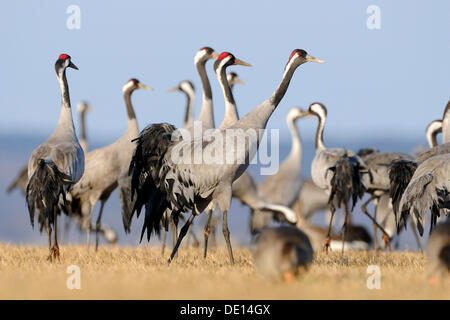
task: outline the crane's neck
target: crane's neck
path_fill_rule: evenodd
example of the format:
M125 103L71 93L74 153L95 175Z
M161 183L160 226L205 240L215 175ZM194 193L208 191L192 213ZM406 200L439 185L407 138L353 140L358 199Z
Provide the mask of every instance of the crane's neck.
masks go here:
M206 71L205 67L206 61L198 61L195 65L200 76L202 84L202 105L200 113L197 120L202 121L204 127L213 128L215 127L214 121L214 117L212 97L212 93L210 83Z
M285 161L286 162L291 162L296 166L300 167L301 165L302 153L302 143L298 128L297 127L295 121L296 120L292 118L288 118L287 122L289 130L290 130L292 138L292 142L291 149L290 153Z
M66 76L66 70L65 68L57 72L58 81L60 86L62 101L60 116L58 123L57 129L60 128L64 130L69 130L74 134L75 132L72 115L71 108L70 98L68 84Z
M186 111L184 121L184 128L192 127L193 123L194 114L194 109L195 93L192 91L186 91L182 90L186 95L187 100L186 107Z
M326 149L326 148L323 141L323 133L326 120L326 117L321 115L318 115L319 122L317 127L315 141L315 145L316 153L322 151Z
M86 152L88 148L87 142L86 123L85 124L86 111L82 111L79 115L80 123L80 144L83 150L84 151Z
M250 127L256 129L265 129L267 122L271 115L278 105L284 96L287 90L293 75L298 65L288 64L283 75L282 81L273 94L265 101L242 118L236 125L240 127L246 128Z
M127 113L128 120L127 123L126 131L126 135L130 135L137 136L138 134L138 125L136 117L133 106L131 100L131 95L134 90L130 88L127 88L129 89L123 91L123 95L125 102Z
M450 101L449 101L444 112L443 118L442 121L442 143L449 143L450 141Z
M222 123L218 129L223 129L227 128L232 125L239 120L239 117L232 91L228 82L226 75L226 66L219 66L216 70L216 75L220 84L224 96L225 104L225 114L224 119Z
M427 142L428 142L430 148L432 148L438 145L437 138L438 131L434 130L427 130L426 133Z

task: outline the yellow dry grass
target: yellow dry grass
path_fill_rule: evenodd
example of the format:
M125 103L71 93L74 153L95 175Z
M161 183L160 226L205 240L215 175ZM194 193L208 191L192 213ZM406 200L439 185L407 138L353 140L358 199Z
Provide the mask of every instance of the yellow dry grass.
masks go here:
M229 266L226 249L220 248L211 251L206 261L202 257L202 249L182 248L177 259L168 267L167 260L167 252L165 257L161 256L160 248L146 247L117 247L101 246L98 253L87 253L84 246L65 245L61 249L61 262L52 264L45 260L48 253L46 247L0 244L0 299L7 299L450 299L450 282L448 278L433 285L427 283L427 272L426 260L423 254L417 253L383 252L376 255L373 251L346 253L344 260L336 252L329 255L318 253L307 273L290 284L267 281L259 276L253 265L250 250L246 248L236 248L234 252L236 260L235 266ZM381 290L369 290L366 285L368 265L379 265L381 273ZM81 271L81 290L69 290L65 284L69 276L66 272L69 265L78 265Z

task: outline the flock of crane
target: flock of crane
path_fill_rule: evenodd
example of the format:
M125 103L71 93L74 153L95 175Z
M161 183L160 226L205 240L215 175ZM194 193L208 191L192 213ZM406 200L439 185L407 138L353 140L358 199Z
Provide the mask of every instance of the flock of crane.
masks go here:
M25 192L32 226L36 212L40 230L47 230L49 245L49 260L59 259L57 221L61 211L73 218L86 233L89 248L90 232L95 232L97 249L100 234L111 242L117 241L114 231L102 225L101 220L104 206L114 189L119 188L124 229L129 233L133 216L145 211L141 239L164 231L164 241L170 226L173 239L173 249L168 262L174 258L183 239L189 231L196 216L206 211L207 218L204 230L204 255L206 259L209 236L215 228L213 214L219 207L222 214L222 228L231 265L234 261L227 220L232 198L236 198L251 209L251 231L255 236L254 262L259 271L270 277L284 277L287 281L297 274L298 268L311 263L314 250L330 250L368 247L371 237L366 230L351 223L350 214L358 201L367 193L371 196L361 207L362 211L373 223L375 246L378 247L377 229L381 230L386 246L410 219L411 226L422 236L427 215L430 211L430 237L426 248L433 273L445 274L450 270L450 222L448 218L450 208L450 101L445 110L443 118L432 122L425 130L430 148L414 156L398 152L381 152L376 149L362 149L357 153L344 148L326 148L323 138L328 109L319 102L312 103L306 111L296 107L290 109L286 118L292 137L291 151L276 173L269 176L259 185L246 170L259 145L261 137L247 140L244 148L221 146L223 153L232 152L234 162L174 161L175 153L183 160L193 159L197 153L202 153L216 141L206 136L172 139L180 130L168 123L150 124L140 132L131 99L132 93L138 89L154 90L135 79L130 79L123 87L127 116L127 127L121 138L108 146L88 151L84 117L90 106L80 103L81 135L79 140L74 127L66 72L67 68L78 69L67 54L61 54L56 61L55 68L61 91L62 103L58 124L51 136L34 150L28 163L8 190L18 186ZM269 98L243 117L239 118L232 87L242 82L235 72L227 73L227 67L234 65L251 66L228 52L216 53L211 47L203 47L194 55L194 63L202 83L202 107L197 118L204 132L223 137L230 131L264 130L269 119L283 98L296 69L306 62L324 63L300 48L292 51L283 72L280 84ZM296 122L302 118L318 118L315 142L315 156L311 165L311 180L301 179L302 145ZM211 85L206 72L206 62L215 59L214 70L225 98L225 116L219 127L215 126ZM183 127L184 131L194 134L194 85L189 81L183 81L169 92L181 91L188 97ZM312 225L309 220L314 212L323 209L329 211L329 225L326 230ZM343 209L344 217L341 235L332 232L333 218L338 208ZM94 207L100 200L100 210L94 227L91 222ZM371 215L366 208L371 201L376 211ZM436 137L442 131L442 144L438 145ZM185 222L178 232L179 221Z

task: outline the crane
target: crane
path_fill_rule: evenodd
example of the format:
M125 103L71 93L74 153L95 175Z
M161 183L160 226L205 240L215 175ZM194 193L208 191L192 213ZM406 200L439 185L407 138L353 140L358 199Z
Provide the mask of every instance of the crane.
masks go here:
M177 134L175 126L166 123L149 125L140 134L136 142L136 146L130 166L130 173L132 177L132 194L137 193L136 203L146 203L145 217L140 239L147 230L147 240L153 231L158 233L160 228L160 221L165 209L169 207L175 213L193 211L182 228L175 247L169 259L171 261L195 216L201 213L207 208L211 211L220 206L223 217L223 232L226 243L231 264L234 263L227 221L227 214L230 207L232 183L247 169L250 160L256 153L260 139L259 133L265 129L268 120L284 96L294 73L297 67L307 62L324 62L311 56L305 50L295 49L291 54L284 71L281 83L275 91L269 98L227 129L215 131L216 141L225 136L227 132L253 132L257 133L256 139L250 139L243 148L228 150L226 145L210 141L206 142L202 137L195 139L173 141L172 134ZM233 152L231 163L226 161L212 162L202 160L199 164L189 160L207 153L205 148L216 148L217 152L225 155L229 152ZM226 52L219 55L218 59L223 66L236 65L249 65ZM139 213L143 205L135 209ZM186 152L178 152L186 147Z
M142 84L139 80L132 78L123 85L122 91L125 102L127 114L127 125L123 136L113 143L107 146L93 150L87 153L86 158L86 162L85 173L79 182L72 187L71 194L73 198L71 212L78 212L83 219L82 227L87 233L87 250L89 248L92 212L96 203L100 200L100 209L96 224L96 251L98 247L99 237L99 233L101 229L101 219L104 206L109 197L112 192L117 187L119 175L123 167L130 161L134 146L131 140L137 137L139 133L137 120L131 100L131 95L135 90L140 89L153 90L152 88Z
M77 138L73 123L68 83L66 76L66 68L78 69L68 54L60 54L55 64L55 69L61 90L62 102L59 121L56 128L49 138L35 149L31 155L28 165L28 182L26 192L26 198L32 226L34 227L34 217L35 209L38 213L38 222L45 226L48 236L50 253L48 260L52 261L60 256L57 238L57 219L58 211L57 207L61 201L64 206L67 202L66 194L74 184L80 180L84 171L84 153ZM51 224L54 228L54 236L53 247L51 237L52 231Z
M325 244L325 250L328 252L330 241L329 237L336 208L343 206L345 213L344 224L342 228L342 255L344 252L344 241L346 237L346 229L350 212L348 203L351 197L353 199L353 208L358 199L362 197L365 191L361 176L366 171L364 162L353 151L343 148L335 148L327 149L324 144L323 139L323 132L327 116L327 109L322 103L314 102L309 107L308 112L304 116L312 115L317 117L319 121L316 133L315 144L316 153L311 166L311 173L312 179L317 186L326 191L329 195L329 208L331 212L331 217L328 229L328 233Z

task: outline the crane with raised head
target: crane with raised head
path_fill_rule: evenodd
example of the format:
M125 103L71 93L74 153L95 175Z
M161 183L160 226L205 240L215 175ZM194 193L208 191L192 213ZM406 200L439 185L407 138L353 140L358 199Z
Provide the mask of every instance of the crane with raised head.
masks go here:
M26 192L26 198L32 226L34 226L34 215L37 210L39 223L45 227L48 235L50 255L47 259L51 260L60 257L57 235L57 217L59 212L58 205L67 206L66 194L81 178L84 171L84 153L78 141L73 122L69 90L66 74L66 68L79 69L72 63L70 55L61 54L55 64L55 69L61 90L62 102L59 121L56 128L49 138L34 150L28 162L28 182ZM53 227L54 236L53 245L51 237Z
M261 138L260 133L264 131L268 120L284 96L295 71L299 66L307 62L324 62L309 55L304 50L296 49L291 54L284 71L281 83L272 95L265 101L225 130L217 130L213 133L217 139L206 141L202 138L173 141L173 134L177 134L174 126L166 123L149 125L140 134L136 142L136 147L130 166L130 173L132 177L132 192L137 194L137 203L146 204L145 217L141 235L141 240L146 230L148 240L153 231L159 233L161 219L165 210L169 208L175 213L193 211L182 228L175 247L169 259L171 261L195 216L201 213L206 209L213 210L220 206L223 217L223 233L227 246L230 262L234 264L233 256L227 220L227 215L230 207L232 192L232 184L248 168L250 159L255 155ZM256 133L255 139L250 138L243 148L221 143L228 132L252 132ZM249 65L227 52L219 55L218 59L223 66L238 65ZM232 161L223 161L223 156L217 161L205 158L212 150L216 150L215 154L230 155ZM196 157L200 157L201 162L190 161ZM141 206L136 208L137 212L141 211Z

